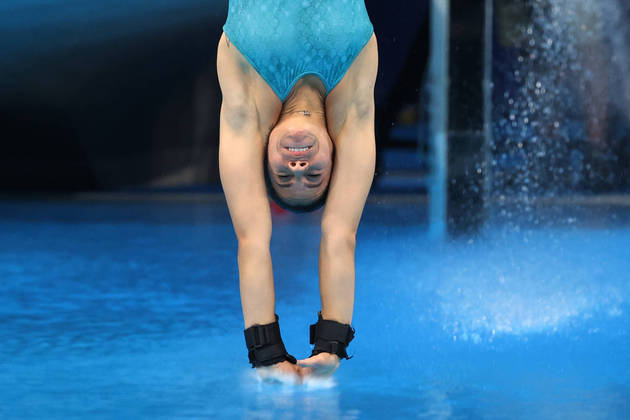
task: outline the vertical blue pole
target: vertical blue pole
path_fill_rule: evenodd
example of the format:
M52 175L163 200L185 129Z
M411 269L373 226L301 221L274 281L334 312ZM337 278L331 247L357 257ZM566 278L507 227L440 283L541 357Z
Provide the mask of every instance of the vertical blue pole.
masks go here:
M448 86L449 28L450 0L431 0L430 31L431 44L429 62L429 87L430 105L429 109L430 119L429 124L431 172L429 182L429 234L432 238L441 239L445 238L447 225L447 171L448 145L447 140L448 118Z

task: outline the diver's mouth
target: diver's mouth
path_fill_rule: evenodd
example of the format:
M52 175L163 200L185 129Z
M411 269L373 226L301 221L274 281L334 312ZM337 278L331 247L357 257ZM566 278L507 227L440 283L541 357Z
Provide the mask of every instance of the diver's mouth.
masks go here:
M301 157L307 154L312 150L313 146L314 145L308 145L306 146L292 146L284 147L284 148L291 156L296 157Z
M302 152L310 150L313 147L311 146L303 146L299 147L285 147L285 149L291 152Z
M318 139L308 130L301 129L299 130L291 131L280 140L278 144L278 150L286 157L295 159L313 155L318 151Z

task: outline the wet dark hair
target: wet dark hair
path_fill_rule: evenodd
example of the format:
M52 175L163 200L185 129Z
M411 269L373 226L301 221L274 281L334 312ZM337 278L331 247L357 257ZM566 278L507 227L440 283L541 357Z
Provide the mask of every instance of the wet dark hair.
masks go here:
M329 190L330 178L327 186L321 196L311 203L304 205L295 205L285 202L278 194L273 185L269 174L268 159L268 151L265 149L264 158L264 166L263 171L268 195L277 205L286 210L296 213L305 213L314 211L320 208L325 204ZM334 161L334 147L331 158L331 166ZM332 172L332 166L331 168L331 174Z

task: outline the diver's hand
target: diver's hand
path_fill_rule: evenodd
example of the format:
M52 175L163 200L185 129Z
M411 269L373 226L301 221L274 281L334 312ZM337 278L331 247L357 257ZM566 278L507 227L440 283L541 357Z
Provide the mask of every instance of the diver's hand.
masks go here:
M256 368L259 379L267 383L274 383L293 384L298 385L302 383L303 369L300 365L293 364L287 361L283 361L270 366L261 366Z
M330 377L338 368L340 364L340 358L335 354L323 352L314 356L297 361L298 365L302 367L302 373L304 377L308 376L319 377Z

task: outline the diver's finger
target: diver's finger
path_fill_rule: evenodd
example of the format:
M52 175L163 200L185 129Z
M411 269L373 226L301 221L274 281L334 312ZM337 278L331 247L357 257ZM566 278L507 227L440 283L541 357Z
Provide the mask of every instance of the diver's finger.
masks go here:
M326 364L319 355L316 355L305 359L297 360L297 363L302 366L312 366L317 365Z

